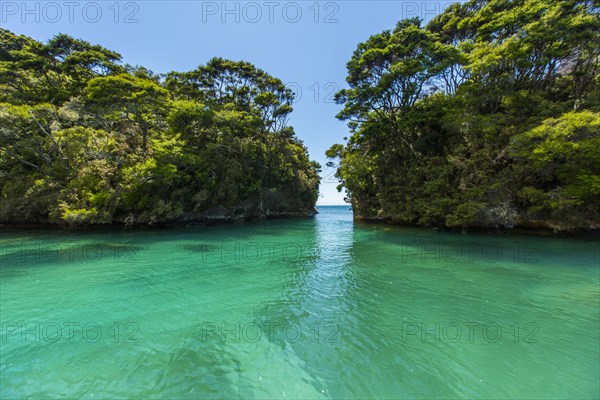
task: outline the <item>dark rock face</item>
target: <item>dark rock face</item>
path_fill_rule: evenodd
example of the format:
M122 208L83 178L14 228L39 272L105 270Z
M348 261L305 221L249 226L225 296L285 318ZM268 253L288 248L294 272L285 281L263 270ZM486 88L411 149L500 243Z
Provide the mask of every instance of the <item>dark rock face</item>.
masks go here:
M300 209L278 208L274 209L270 208L265 208L259 205L247 205L233 208L216 207L200 212L190 212L184 213L181 217L169 222L172 223L217 223L221 222L226 223L271 219L278 218L301 217L312 217L318 212L313 208Z
M543 235L552 234L581 235L600 235L600 224L590 220L583 219L571 221L561 221L550 219L541 219L531 215L524 211L508 207L495 207L483 210L480 214L480 218L467 226L449 227L443 224L437 225L425 225L410 221L400 221L386 215L382 211L375 208L369 208L362 205L353 205L354 220L363 222L376 223L385 223L404 226L419 226L440 229L471 231L498 231L520 233L530 233Z

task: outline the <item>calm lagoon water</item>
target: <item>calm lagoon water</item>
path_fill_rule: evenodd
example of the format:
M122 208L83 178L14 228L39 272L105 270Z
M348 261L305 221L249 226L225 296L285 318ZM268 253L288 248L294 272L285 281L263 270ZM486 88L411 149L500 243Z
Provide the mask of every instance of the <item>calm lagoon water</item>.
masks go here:
M600 245L595 240L511 235L462 234L354 223L348 207L323 207L315 219L282 220L218 227L161 230L81 232L4 230L0 235L0 399L25 398L403 398L599 398L600 354Z

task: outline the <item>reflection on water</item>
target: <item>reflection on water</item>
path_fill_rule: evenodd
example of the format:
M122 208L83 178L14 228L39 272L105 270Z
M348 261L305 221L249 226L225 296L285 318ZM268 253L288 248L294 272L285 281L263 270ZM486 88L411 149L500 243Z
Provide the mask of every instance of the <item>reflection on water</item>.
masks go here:
M0 398L42 397L257 398L476 398L598 398L599 357L600 246L593 240L529 236L460 234L419 229L353 223L348 207L323 207L315 219L282 220L198 229L99 232L7 231L0 234Z

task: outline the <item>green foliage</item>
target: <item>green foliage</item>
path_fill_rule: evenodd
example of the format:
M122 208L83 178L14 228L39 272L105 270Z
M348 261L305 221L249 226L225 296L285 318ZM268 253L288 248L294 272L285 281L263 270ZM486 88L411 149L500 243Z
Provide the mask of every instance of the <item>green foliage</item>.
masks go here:
M242 111L258 118L262 121L261 129L271 132L278 132L286 127L288 114L292 112L293 94L280 80L271 76L247 62L236 62L219 58L213 58L207 64L187 73L168 73L164 84L178 100L195 100L213 107L227 106L231 110Z
M527 167L522 170L523 178L526 183L520 193L524 203L534 215L549 214L556 220L571 220L584 212L584 216L593 215L600 210L600 114L587 111L565 113L559 117L544 120L539 126L515 137L512 148L516 156L528 161Z
M167 74L165 81L144 68L120 65L120 55L98 46L60 34L45 45L0 28L0 211L0 222L46 222L73 225L119 222L152 224L187 219L200 219L224 210L229 216L241 211L244 218L263 218L270 212L300 214L312 211L317 198L319 165L309 160L307 150L286 123L294 96L280 81L248 63L216 59L192 72Z
M600 15L597 3L581 0L542 1L473 0L462 4L454 4L423 27L414 19L399 22L394 30L375 35L359 45L347 65L349 88L337 94L337 101L345 107L337 117L348 121L352 134L346 145L335 145L325 154L332 159L340 158L338 175L358 218L385 218L395 222L456 227L494 227L519 225L563 229L600 227L600 138L598 124L600 81Z

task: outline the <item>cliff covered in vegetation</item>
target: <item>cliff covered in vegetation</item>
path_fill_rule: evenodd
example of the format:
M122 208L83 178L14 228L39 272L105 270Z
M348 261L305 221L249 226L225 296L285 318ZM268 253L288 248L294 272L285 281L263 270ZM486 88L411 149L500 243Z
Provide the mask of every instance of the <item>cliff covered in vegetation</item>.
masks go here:
M192 71L158 76L144 68L122 65L120 54L62 34L43 44L0 28L0 223L52 223L74 225L105 224L116 222L132 225L264 218L273 216L312 215L318 193L319 165L308 158L307 150L287 123L294 94L279 80L246 62L234 62L216 58Z
M332 165L339 161L338 175L358 219L382 219L398 223L462 228L477 227L507 228L518 227L563 231L600 228L600 9L597 2L584 0L474 0L452 5L423 27L419 19L401 20L394 29L373 36L359 45L347 64L349 88L338 93L336 99L344 107L337 117L350 122L351 136L346 144L333 145L327 153Z

